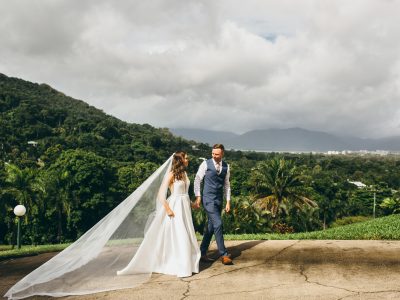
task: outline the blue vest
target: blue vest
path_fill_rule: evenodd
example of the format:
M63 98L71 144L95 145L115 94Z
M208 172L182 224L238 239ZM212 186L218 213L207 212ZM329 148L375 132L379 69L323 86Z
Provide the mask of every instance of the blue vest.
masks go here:
M225 178L227 174L228 166L223 160L222 163L222 169L219 175L216 170L212 159L208 159L206 162L207 164L207 168L204 179L203 200L205 207L217 204L219 207L222 203L223 199L223 194Z

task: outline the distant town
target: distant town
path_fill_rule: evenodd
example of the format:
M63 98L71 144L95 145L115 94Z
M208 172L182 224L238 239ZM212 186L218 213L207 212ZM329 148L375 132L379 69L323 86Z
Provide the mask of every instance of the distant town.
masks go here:
M324 154L331 155L362 155L360 156L367 155L377 155L381 156L394 155L400 155L400 152L398 151L377 150L373 151L365 150L353 151L347 150L343 150L345 151L331 151L323 152Z
M338 151L334 150L324 151L283 151L285 150L279 151L261 150L229 149L235 151L240 151L266 153L273 153L271 152L282 153L303 154L310 153L315 154L334 155L365 156L369 155L382 156L398 156L400 155L400 151L374 150L376 151L366 150L348 150Z

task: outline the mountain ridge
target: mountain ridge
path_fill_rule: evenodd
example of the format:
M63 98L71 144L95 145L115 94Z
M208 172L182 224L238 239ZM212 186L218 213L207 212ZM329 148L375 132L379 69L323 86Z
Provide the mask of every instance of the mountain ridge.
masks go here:
M392 151L400 151L400 137L398 136L380 138L376 139L368 138L362 138L347 136L341 136L321 131L309 130L298 127L282 129L276 128L251 130L242 134L236 134L231 132L196 129L177 129L173 128L169 130L174 134L181 137L199 142L211 144L218 143L223 143L228 149L266 151L319 151L323 152L330 151L345 151L343 150L358 151L364 150L373 151L381 150Z

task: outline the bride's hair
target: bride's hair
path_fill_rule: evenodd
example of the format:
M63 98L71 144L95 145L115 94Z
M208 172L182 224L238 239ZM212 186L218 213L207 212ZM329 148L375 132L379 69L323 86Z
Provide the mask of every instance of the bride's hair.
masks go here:
M174 154L172 162L172 170L171 170L173 174L173 181L180 180L184 180L186 167L184 163L184 159L187 154L186 152L182 151L178 151L174 153Z

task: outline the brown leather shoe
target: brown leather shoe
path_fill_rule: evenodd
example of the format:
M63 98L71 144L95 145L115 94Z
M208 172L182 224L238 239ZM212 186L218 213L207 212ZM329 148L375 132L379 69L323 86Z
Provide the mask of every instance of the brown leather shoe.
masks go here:
M222 264L227 265L232 265L233 263L232 259L231 259L229 254L226 256L221 256L221 260Z
M200 259L201 262L207 263L211 263L215 261L215 260L210 258L206 255L202 255Z

